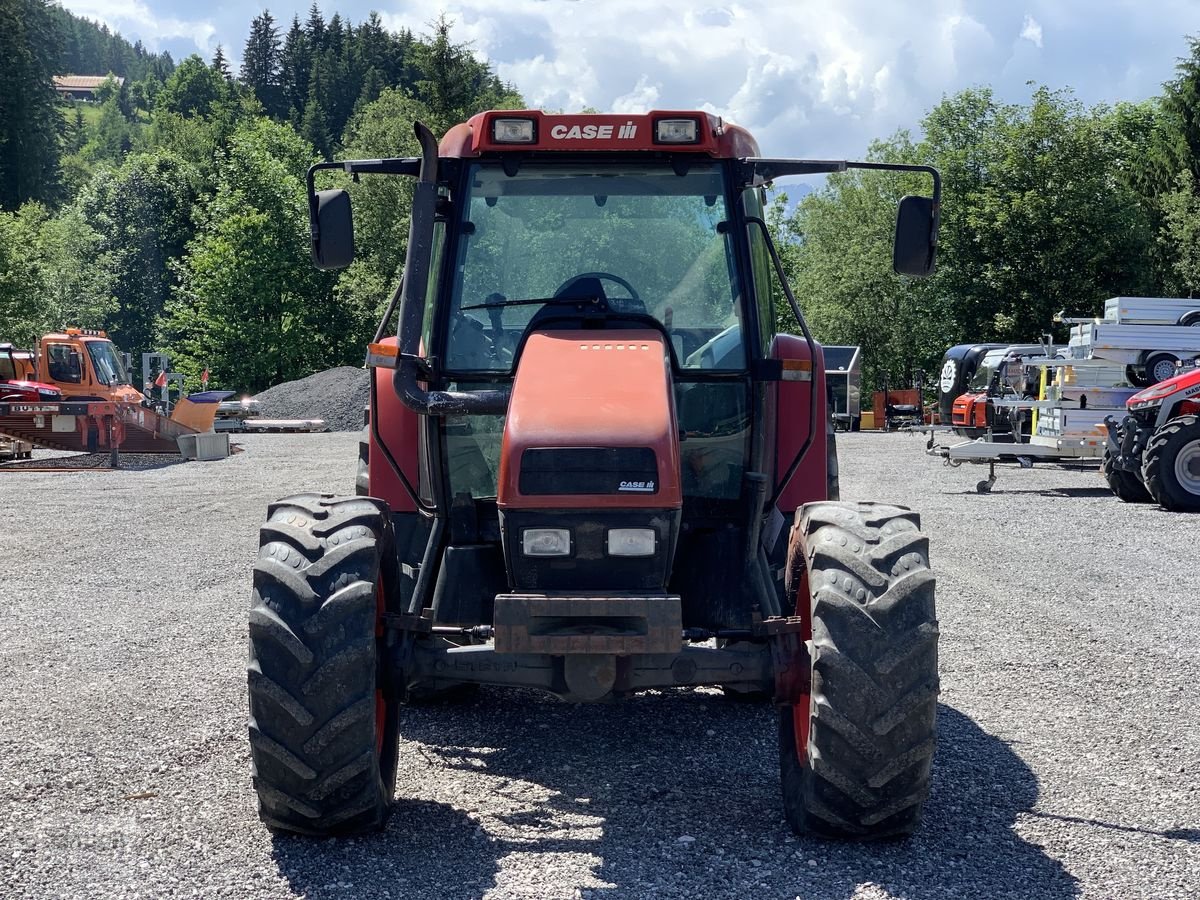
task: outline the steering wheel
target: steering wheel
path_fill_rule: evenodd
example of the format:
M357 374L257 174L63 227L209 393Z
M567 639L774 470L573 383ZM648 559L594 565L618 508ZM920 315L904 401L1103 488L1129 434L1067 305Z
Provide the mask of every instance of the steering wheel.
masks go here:
M638 293L628 281L621 277L610 273L598 271L591 271L578 274L568 279L555 290L554 296L558 297L581 280L591 278L610 281L623 287L630 295L629 299L641 303L641 299ZM611 298L619 300L623 298Z

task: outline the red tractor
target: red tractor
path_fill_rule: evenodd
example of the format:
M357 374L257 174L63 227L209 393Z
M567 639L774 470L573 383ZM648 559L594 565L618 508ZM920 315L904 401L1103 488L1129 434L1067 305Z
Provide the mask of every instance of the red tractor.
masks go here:
M30 351L16 350L10 343L0 343L0 402L25 403L56 403L62 400L62 392L53 385L31 380L30 376L35 372L34 354Z
M1166 509L1181 511L1200 511L1200 368L1192 368L1143 390L1127 399L1128 413L1119 424L1111 415L1105 419L1109 437L1102 470L1114 495L1127 502L1156 502Z
M940 190L937 172L922 166L761 158L751 134L704 112L653 112L643 115L552 115L534 111L491 111L452 128L440 141L418 123L419 158L320 163L308 173L312 250L318 268L343 268L354 258L350 194L313 187L320 170L414 178L406 269L367 355L372 368L365 496L298 495L270 506L254 571L249 656L250 744L261 817L273 829L320 836L380 827L394 796L401 703L484 684L539 688L572 701L603 701L653 689L719 686L732 693L770 696L778 707L783 807L793 829L826 836L870 838L908 834L917 826L929 788L938 686L934 584L917 512L871 502L838 502L821 348L809 333L764 220L765 186L777 177L863 168L921 172L933 179L933 197L905 197L899 205L893 264L898 273L922 277L933 270ZM786 298L803 336L777 334L775 297Z

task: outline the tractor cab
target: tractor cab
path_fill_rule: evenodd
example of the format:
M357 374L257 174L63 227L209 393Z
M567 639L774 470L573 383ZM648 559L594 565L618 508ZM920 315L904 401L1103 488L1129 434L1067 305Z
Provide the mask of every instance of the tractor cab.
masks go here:
M143 396L132 386L121 357L104 331L68 327L64 332L45 334L40 341L37 363L39 378L59 389L67 401L85 401L140 402Z
M11 343L0 343L0 401L11 402L19 401L56 402L62 398L62 394L55 386L39 382L32 378L36 373L36 366L33 352L26 350L16 350Z
M251 616L251 732L262 817L275 828L316 834L376 827L387 813L396 766L397 704L487 684L534 687L573 701L611 700L644 690L715 685L733 694L771 698L780 708L784 806L794 827L830 835L898 835L914 828L929 776L936 674L932 582L916 513L876 504L839 504L822 350L808 329L765 222L765 187L778 177L866 168L921 173L933 180L933 197L905 197L898 207L892 267L917 278L932 271L937 229L939 175L924 166L764 158L750 133L704 112L653 112L642 115L553 115L535 111L491 111L452 128L439 141L418 123L419 158L320 163L308 172L312 251L318 268L341 269L355 258L351 192L315 187L324 171L414 179L406 269L366 355L373 373L357 498L291 497L274 504L264 527ZM833 749L829 722L859 720L868 707L900 724L838 778L863 785L838 798L809 762ZM304 696L314 730L349 703L374 704L371 718L326 755L282 698ZM852 699L833 658L840 652L866 671L905 658L913 671L876 678L885 696ZM371 766L342 779L343 753L361 742ZM906 760L882 790L875 783L880 759ZM372 650L353 671L333 658L361 645ZM340 788L321 795L283 759ZM801 325L796 337L777 331L782 302ZM815 650L814 635L842 631L841 646ZM326 662L341 674L314 687ZM881 603L877 629L861 631ZM880 719L854 725L872 733Z

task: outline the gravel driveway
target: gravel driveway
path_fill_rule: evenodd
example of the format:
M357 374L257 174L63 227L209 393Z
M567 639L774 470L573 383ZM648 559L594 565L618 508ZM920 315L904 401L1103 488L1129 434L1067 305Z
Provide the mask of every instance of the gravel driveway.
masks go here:
M398 807L384 834L342 842L273 838L257 821L249 779L245 692L246 612L257 528L269 500L300 490L345 491L353 486L356 434L238 437L246 451L225 461L121 472L0 473L6 526L0 561L0 897L464 897L995 898L1001 897L1194 898L1200 896L1200 582L1195 563L1200 518L1116 502L1095 472L1003 470L992 495L974 493L980 469L947 469L924 456L919 438L862 434L842 437L843 496L901 502L923 511L938 580L943 690L934 789L920 833L908 842L863 846L797 839L786 830L780 810L773 712L704 690L653 694L610 706L573 706L531 693L486 690L468 705L408 709L403 722Z

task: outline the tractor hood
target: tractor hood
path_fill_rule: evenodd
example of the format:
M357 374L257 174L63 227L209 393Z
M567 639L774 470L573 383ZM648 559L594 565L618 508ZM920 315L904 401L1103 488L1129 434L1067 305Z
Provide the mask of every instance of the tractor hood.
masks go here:
M44 401L54 401L61 400L62 396L61 391L53 385L27 380L12 380L0 382L0 395L19 394L29 398Z
M668 351L661 333L650 330L571 330L532 333L521 354L504 432L500 466L498 505L503 508L680 508L681 497L678 437Z
M1127 408L1132 411L1139 411L1159 406L1169 397L1200 397L1200 368L1195 368L1160 382L1135 394L1127 400Z

